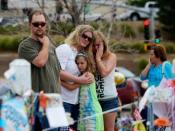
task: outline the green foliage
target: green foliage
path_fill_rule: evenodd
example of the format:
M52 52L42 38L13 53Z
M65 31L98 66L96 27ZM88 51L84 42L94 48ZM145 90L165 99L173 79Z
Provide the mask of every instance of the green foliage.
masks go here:
M11 36L5 35L1 35L0 38L0 50L3 51L17 51L19 44L25 37L24 36L16 35ZM56 45L57 46L63 43L65 38L64 36L60 35L54 35L56 36L52 36L50 37L54 40L53 41Z
M118 42L114 39L113 39L109 41L109 46L112 52L116 53L120 52L131 53L145 53L144 47L144 43L138 42L135 43L134 41L131 45L131 43L122 42Z
M100 25L98 25L100 24L95 21L92 22L90 22L90 25L94 27L94 29L98 30Z
M5 26L0 26L0 34L5 34L3 35L9 34L13 34L11 35L22 33L20 32L24 32L27 33L28 31L27 27L25 26L21 26L23 25L15 26L15 27L8 25L10 26L7 26L3 27Z
M173 44L166 44L165 47L166 51L168 54L172 54L175 53L175 45Z
M1 35L0 40L0 50L7 51L17 51L19 43L20 43L21 39L21 37L19 36L12 36L14 37L10 36L6 36L2 37Z
M135 31L134 30L130 25L126 24L122 24L121 27L121 31L124 35L126 37L135 37L136 35Z
M113 23L111 34L112 34L116 35L120 30L120 23L119 25L116 21L115 23Z
M116 43L116 41L114 40L112 41L110 41L109 47L111 51L115 53L122 52L127 52L129 50L129 46L127 44L123 43Z
M144 68L145 68L148 63L148 61L147 60L142 58L142 60L141 58L138 62L138 69L140 73Z
M144 43L135 43L131 45L131 49L137 50L139 54L140 53L145 53L144 47Z
M72 32L74 28L74 25L70 22L56 22L58 23L53 23L51 24L51 28L50 33L55 34L62 34L63 36L67 36L67 35L71 33L69 32Z
M144 32L144 26L142 25L141 24L138 28L138 32L143 34Z
M110 22L106 21L102 21L104 22L100 22L99 25L99 29L105 34L107 34L108 31L110 26Z
M57 46L63 43L64 43L65 37L61 35L57 35L53 37L53 39L56 45Z
M17 29L16 27L11 26L7 26L5 27L1 26L0 29L0 34L9 34L16 33Z
M8 32L6 28L1 26L0 27L0 34L3 34Z

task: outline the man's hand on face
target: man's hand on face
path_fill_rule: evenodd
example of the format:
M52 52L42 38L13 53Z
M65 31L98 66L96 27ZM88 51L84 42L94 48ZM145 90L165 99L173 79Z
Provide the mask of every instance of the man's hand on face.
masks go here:
M38 37L38 39L43 46L48 46L49 44L49 38L45 35L42 37Z

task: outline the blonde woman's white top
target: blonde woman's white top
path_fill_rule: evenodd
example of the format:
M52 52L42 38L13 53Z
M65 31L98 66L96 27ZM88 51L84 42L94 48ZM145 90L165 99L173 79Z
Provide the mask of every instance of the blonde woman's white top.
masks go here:
M56 54L59 61L61 65L62 70L64 70L72 74L73 75L78 76L80 73L75 62L75 58L77 54L77 50L70 47L71 46L67 44L63 44L59 46L56 49ZM77 104L78 102L79 88L77 88L73 90L69 90L67 89L63 86L61 86L61 94L63 101L64 102L72 104ZM71 83L70 80L69 82Z

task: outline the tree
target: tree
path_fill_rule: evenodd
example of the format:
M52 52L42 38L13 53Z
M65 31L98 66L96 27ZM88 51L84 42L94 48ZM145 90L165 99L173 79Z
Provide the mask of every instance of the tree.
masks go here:
M163 26L162 25L162 29L168 33L172 36L173 36L172 39L175 35L175 18L174 20L175 12L175 7L174 9L175 1L173 0L157 0L160 5L159 18L159 19Z
M89 0L58 0L61 2L62 6L66 8L69 14L71 15L73 24L76 26L76 25L80 24L80 15L82 12L87 2L88 4Z
M8 3L7 5L8 1L6 0L0 0L1 4L1 6L0 6L2 10L7 10L8 8Z
M56 13L59 14L63 12L63 8L60 1L56 1Z

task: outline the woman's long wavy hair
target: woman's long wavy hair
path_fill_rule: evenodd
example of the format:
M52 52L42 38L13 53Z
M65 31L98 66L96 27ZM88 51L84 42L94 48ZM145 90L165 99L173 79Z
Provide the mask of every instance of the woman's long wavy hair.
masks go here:
M78 25L73 32L72 31L66 39L65 38L65 43L69 44L73 46L74 46L78 44L79 44L80 39L83 33L89 31L87 32L92 32L93 35L94 28L92 26L88 25ZM91 43L85 48L88 48L90 44L93 44Z
M100 40L99 39L103 41L104 50L103 53L102 58L108 57L111 52L108 47L108 44L105 36L104 36L102 32L98 31L94 31L94 41L93 45L92 43L89 48L88 53L89 54L91 63L92 63L93 73L96 74L96 69L97 71L96 66L95 57L95 53L94 55L93 52L94 44L96 41L96 40Z
M109 51L108 44L106 38L102 32L98 31L94 31L94 35L95 39L94 42L98 39L102 40L104 48L103 54L102 58L107 57L110 53L110 49Z
M89 31L87 32L92 32L93 35L94 29L92 26L88 25L78 25L72 33L70 33L70 35L65 39L65 43L66 43L72 46L77 46L75 45L79 44L80 38L81 38L83 33ZM89 58L89 65L92 70L91 70L93 74L94 72L93 63L94 63L92 58L91 60L92 53L89 53L90 47L93 43L94 41L94 34L93 36L93 41L90 43L89 44L83 51L86 52Z

